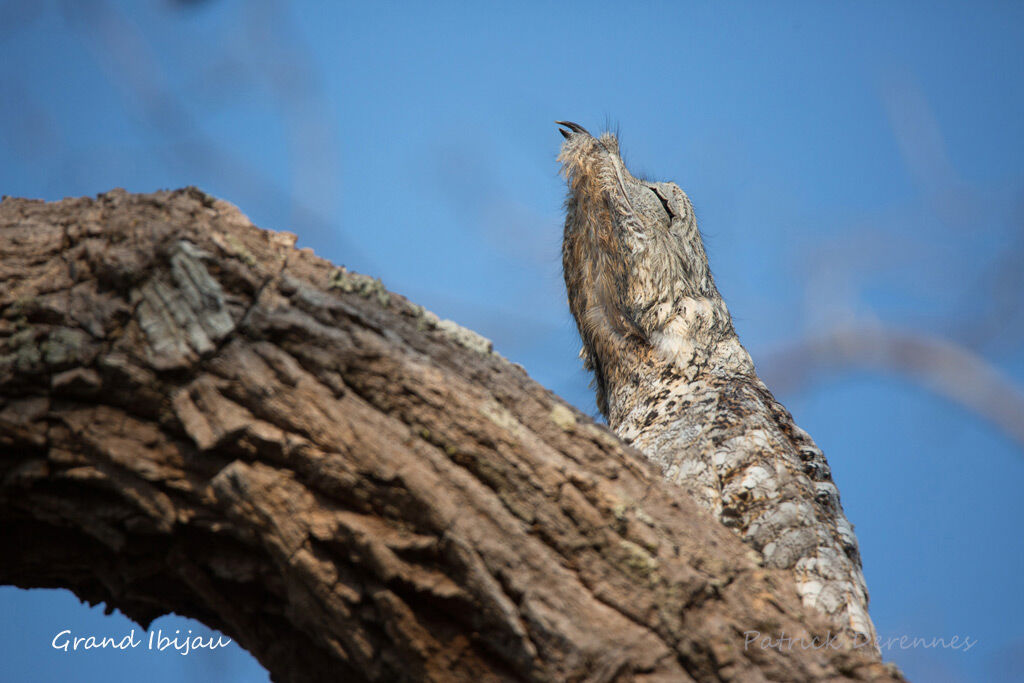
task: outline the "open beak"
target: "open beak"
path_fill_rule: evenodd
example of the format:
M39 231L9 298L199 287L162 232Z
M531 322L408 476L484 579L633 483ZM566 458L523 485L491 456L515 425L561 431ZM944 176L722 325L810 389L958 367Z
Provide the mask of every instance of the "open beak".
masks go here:
M569 129L568 131L562 128L559 128L559 132L567 139L574 133L581 133L590 136L589 132L584 128L578 124L566 121L554 121L557 125Z

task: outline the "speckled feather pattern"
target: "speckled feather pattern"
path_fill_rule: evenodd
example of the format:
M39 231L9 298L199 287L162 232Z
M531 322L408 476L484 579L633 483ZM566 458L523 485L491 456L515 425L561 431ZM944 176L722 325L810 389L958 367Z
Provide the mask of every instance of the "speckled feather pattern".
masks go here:
M666 478L686 488L702 504L761 553L765 565L792 570L801 599L828 615L847 632L875 638L856 537L846 518L824 454L758 378L750 357L737 338L729 312L713 280L690 200L676 184L643 181L631 175L620 158L617 138L607 132L597 139L573 123L558 155L569 186L563 248L563 267L569 302L583 342L581 353L585 366L593 372L599 408L617 433L661 467Z

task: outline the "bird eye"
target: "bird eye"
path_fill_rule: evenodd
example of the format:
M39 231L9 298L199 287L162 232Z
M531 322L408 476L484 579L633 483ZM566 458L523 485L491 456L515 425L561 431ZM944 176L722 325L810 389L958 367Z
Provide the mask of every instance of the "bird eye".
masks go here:
M650 190L651 189L661 202L670 220L676 217L669 205L667 200L657 188L651 186Z

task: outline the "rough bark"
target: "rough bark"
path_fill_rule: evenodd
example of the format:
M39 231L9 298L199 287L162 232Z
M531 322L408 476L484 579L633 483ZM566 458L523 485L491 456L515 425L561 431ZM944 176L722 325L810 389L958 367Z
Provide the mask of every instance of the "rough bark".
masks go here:
M51 203L6 198L0 206L0 582L20 587L66 587L90 603L103 601L143 624L171 611L196 618L234 638L260 660L277 680L899 680L899 675L862 650L746 644L745 632L796 637L826 634L827 624L800 604L787 574L759 566L753 552L619 439L529 379L524 371L491 351L489 342L384 289L380 283L293 248L294 236L257 229L231 205L189 189L148 195L111 194Z

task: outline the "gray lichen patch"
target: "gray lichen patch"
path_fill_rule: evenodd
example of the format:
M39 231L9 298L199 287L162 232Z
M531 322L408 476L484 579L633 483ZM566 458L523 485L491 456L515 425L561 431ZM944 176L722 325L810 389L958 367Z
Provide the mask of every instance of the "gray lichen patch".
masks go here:
M587 422L580 426L595 444L596 443L604 448L618 448L621 443L608 429L592 422Z
M224 292L220 284L209 272L203 262L209 255L188 241L181 240L170 258L170 272L160 272L132 293L132 301L137 302L136 317L149 342L149 360L156 368L165 369L185 366L194 360L197 354L201 356L213 352L218 342L232 332L236 324L225 304Z
M625 554L625 565L634 573L646 578L657 571L659 564L658 560L650 554L642 547L628 540L623 539L619 541L619 547Z
M571 431L576 425L576 419L572 411L562 404L555 404L552 408L550 415L552 421L564 431Z
M339 289L344 292L355 293L366 298L375 297L379 304L386 307L390 301L390 293L383 285L379 278L375 278L347 270L343 265L331 272L328 289Z
M437 325L437 329L442 332L451 339L460 345L472 351L485 355L490 354L493 350L493 342L473 331L459 325L451 320L443 319Z
M36 331L31 329L24 329L19 331L0 343L0 370L12 369L21 372L27 372L36 369L42 362L42 354L37 339L38 335Z
M88 336L82 331L69 328L57 328L39 345L43 361L49 366L61 366L82 360L83 353L88 341Z
M243 261L248 266L253 267L256 263L256 259L244 244L234 235L228 234L225 238L227 244L230 248L231 252Z
M417 319L417 330L421 332L429 330L436 330L442 333L456 343L472 351L485 355L493 354L493 342L479 334L448 319L442 319L434 313L417 304L411 304L408 312Z
M96 351L87 334L74 328L57 327L50 329L28 328L20 330L5 339L0 339L0 377L12 373L30 373L59 371L76 364L87 364L94 358Z
M489 400L481 404L479 413L499 427L510 432L516 432L523 427L513 414L494 400Z

